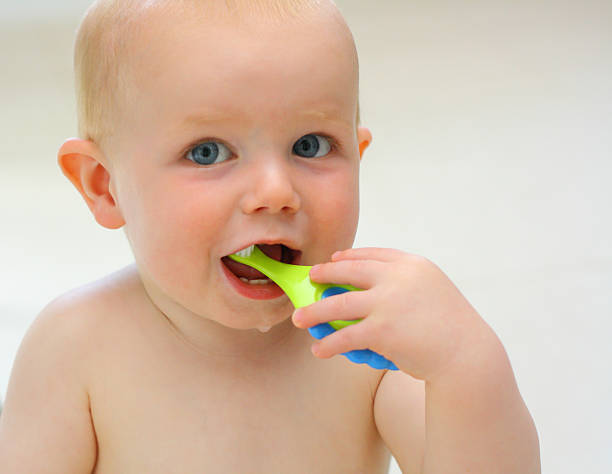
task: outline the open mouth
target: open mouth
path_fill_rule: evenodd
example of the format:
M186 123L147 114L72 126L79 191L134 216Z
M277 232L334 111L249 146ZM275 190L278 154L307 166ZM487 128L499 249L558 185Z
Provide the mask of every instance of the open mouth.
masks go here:
M229 256L224 256L222 261L229 271L245 283L258 284L264 284L270 281L266 275L255 269L247 265L235 261L229 258ZM292 264L298 264L301 255L301 251L292 249L282 244L256 244L261 251L269 257L280 262Z

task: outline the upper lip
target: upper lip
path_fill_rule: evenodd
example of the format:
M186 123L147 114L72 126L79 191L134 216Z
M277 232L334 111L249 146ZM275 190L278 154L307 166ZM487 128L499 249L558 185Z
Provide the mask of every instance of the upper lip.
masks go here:
M265 238L261 239L254 240L248 243L243 244L239 247L232 251L228 254L226 256L236 253L252 245L264 244L265 245L273 245L280 244L285 246L295 253L302 254L298 243L290 239L284 238L280 238L276 239L272 238Z

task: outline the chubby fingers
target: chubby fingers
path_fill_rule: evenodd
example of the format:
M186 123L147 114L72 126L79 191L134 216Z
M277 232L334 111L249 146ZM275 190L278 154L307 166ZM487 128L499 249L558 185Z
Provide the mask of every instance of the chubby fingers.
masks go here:
M336 320L348 320L363 319L371 312L372 306L372 299L369 291L351 291L328 297L310 305L298 309L293 313L292 320L296 327L301 328L309 328L318 324Z
M398 260L407 254L401 250L388 248L366 247L364 248L351 248L335 252L332 256L332 261L336 262L343 260L371 260L383 262L392 262Z
M322 358L329 358L333 356L354 350L364 349L368 349L368 342L371 338L368 326L365 321L343 328L328 335L313 345L311 349L313 354L317 357Z
M375 285L381 272L383 271L384 263L372 260L341 260L315 265L310 272L310 278L314 281L320 283L327 283L351 285L359 288L366 289L370 288Z

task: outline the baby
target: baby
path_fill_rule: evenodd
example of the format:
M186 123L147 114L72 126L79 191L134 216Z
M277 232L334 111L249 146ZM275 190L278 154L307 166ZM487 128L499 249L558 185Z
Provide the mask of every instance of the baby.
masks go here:
M504 348L491 329L440 269L425 258L391 249L371 248L351 249L358 221L358 182L360 161L373 136L358 121L358 61L351 33L331 0L107 0L94 3L79 29L75 53L80 137L65 141L58 153L60 167L83 197L97 222L108 229L124 228L135 257L134 265L59 297L44 309L27 333L17 355L0 424L0 464L2 473L386 473L392 452L404 473L539 473L539 438L521 397ZM230 260L227 256L253 244L278 261L312 266L312 281L354 285L365 290L335 295L296 311L280 288L256 270ZM335 355L367 347L394 362L400 370L377 370ZM306 329L334 319L364 319L317 342Z

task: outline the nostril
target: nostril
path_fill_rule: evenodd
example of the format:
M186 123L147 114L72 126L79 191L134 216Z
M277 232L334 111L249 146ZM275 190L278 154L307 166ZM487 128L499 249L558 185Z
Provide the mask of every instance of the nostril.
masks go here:
M268 213L290 214L294 214L298 211L299 207L287 206L278 207L276 206L270 205L268 206L260 206L255 208L250 212L255 213L263 213L270 212Z
M290 206L284 206L283 208L282 206L281 212L292 214L296 212L297 210L297 208Z

